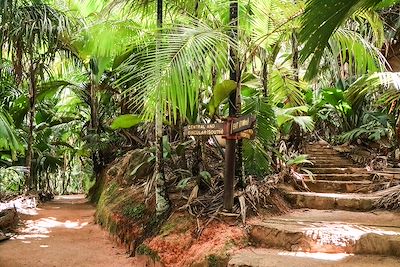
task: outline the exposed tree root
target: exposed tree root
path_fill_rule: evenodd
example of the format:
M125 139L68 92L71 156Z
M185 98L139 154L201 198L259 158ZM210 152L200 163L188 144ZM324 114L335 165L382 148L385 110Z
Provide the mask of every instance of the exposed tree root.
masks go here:
M385 195L384 195L380 198L374 203L374 207L378 209L393 210L400 210L400 190L397 190L397 191L389 193Z
M274 185L273 181L253 181L250 179L249 185L243 190L237 191L235 195L233 208L232 212L228 213L223 210L223 185L213 188L211 188L209 192L198 197L196 187L193 189L187 203L179 209L187 209L190 214L198 218L203 217L209 217L209 219L204 227L208 225L212 220L217 218L220 215L241 218L243 223L245 223L246 217L249 213L258 214L261 209L276 213L284 213L288 211L289 207L284 199ZM202 233L199 225L198 234Z

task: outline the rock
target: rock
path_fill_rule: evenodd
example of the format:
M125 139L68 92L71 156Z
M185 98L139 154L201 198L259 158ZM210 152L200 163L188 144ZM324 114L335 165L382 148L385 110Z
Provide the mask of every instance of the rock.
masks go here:
M322 145L328 145L330 144L326 141L321 139L321 140L318 141L317 144Z
M355 253L360 254L375 254L395 256L400 256L400 236L386 236L381 234L373 233L368 233L359 239L356 244Z
M113 166L111 166L107 172L107 175L114 179L118 179L121 183L126 184L131 184L138 179L142 179L146 178L154 172L153 163L148 161L150 156L145 149L138 149L127 152L122 158L115 161Z
M0 242L3 241L10 239L10 236L8 236L1 231L0 232Z
M0 212L0 229L8 229L14 226L15 226L18 221L18 214L15 208L11 208L13 209L6 209Z

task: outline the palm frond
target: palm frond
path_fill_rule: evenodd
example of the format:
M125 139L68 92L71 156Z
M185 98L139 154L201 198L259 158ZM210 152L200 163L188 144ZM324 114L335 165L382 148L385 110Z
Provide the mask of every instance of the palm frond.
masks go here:
M12 119L8 113L4 110L0 108L0 150L4 150L9 151L11 152L12 158L14 161L16 158L16 154L19 153L23 153L23 147L21 143L18 139L14 127L13 129L13 124Z
M314 128L314 123L313 119L309 116L298 115L299 113L303 113L308 111L308 107L306 106L296 106L298 107L284 108L280 108L276 107L275 110L275 115L277 119L277 123L278 127L280 127L287 123L293 123L293 122L299 125L302 130L306 132L311 132Z
M344 62L349 62L349 68L350 76L357 75L362 75L366 73L371 73L384 70L387 63L385 58L377 47L376 47L370 42L365 39L357 32L350 30L341 28L336 31L329 42L333 56L340 55L340 64L344 64Z
M294 74L292 70L282 67L281 68L273 70L270 76L269 84L268 84L272 100L272 103L276 104L280 103L284 103L290 106L300 106L305 104L304 97L303 89L305 88L305 84L303 82L299 82L294 79Z
M243 114L251 114L255 115L257 119L256 132L256 136L255 140L249 141L244 141L243 146L244 160L247 172L251 174L263 175L271 171L271 149L276 139L277 129L274 111L267 98L254 95L249 97L243 97L244 104L243 109Z
M328 44L328 42L334 32L349 18L356 12L363 12L375 6L382 1L379 0L308 0L306 6L302 20L303 26L299 34L299 40L303 43L305 43L301 53L300 59L304 62L309 56L313 55L309 65L309 67L305 76L307 79L311 79L317 72L324 51Z
M391 100L390 102L397 100L399 100L400 92L400 73L396 72L378 72L370 75L365 75L356 80L349 88L346 94L347 99L355 106L360 106L362 102L366 95L381 91L383 86L387 91L383 94L387 100ZM386 103L389 104L389 102Z
M252 29L252 38L255 40L260 40L261 42L259 45L263 47L267 47L276 42L280 37L280 33L275 31L278 26L284 19L283 13L281 9L277 5L276 1L251 1L251 9L252 15L250 18ZM265 37L268 36L268 38Z
M355 21L357 18L361 26L366 26L365 21L369 22L368 23L367 27L364 27L372 31L373 34L366 33L365 36L371 36L371 40L370 40L374 45L376 47L381 48L383 45L385 41L385 34L384 23L379 14L377 11L369 9L362 12L357 12L354 17Z
M129 95L131 105L142 108L139 112L147 118L152 119L158 98L162 100L161 107L170 119L175 119L179 116L185 117L195 113L202 76L208 72L211 63L218 67L226 67L227 63L226 57L228 44L234 45L230 39L221 28L214 29L198 21L197 26L187 25L176 26L160 35L160 44L156 46L157 39L149 40L138 45L139 49L116 69L120 76L115 85L125 88L125 93ZM139 110L134 110L135 114Z

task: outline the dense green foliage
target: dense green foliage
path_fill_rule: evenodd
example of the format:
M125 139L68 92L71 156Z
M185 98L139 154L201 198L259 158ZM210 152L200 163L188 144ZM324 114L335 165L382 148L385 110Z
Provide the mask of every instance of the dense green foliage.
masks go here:
M228 99L231 92L240 87L240 114L253 114L257 117L256 138L243 141L244 173L261 178L278 170L276 159L291 161L301 152L302 142L309 138L321 137L334 142L351 142L357 140L372 142L384 141L390 147L398 143L400 126L399 106L400 90L399 62L393 62L393 50L398 49L399 1L358 0L350 1L291 1L263 0L239 1L239 26L237 39L232 38L229 22L229 1L164 1L164 20L161 28L157 26L156 1L67 1L19 0L15 1L0 1L0 43L2 50L0 61L0 191L42 190L59 193L84 192L109 163L130 149L146 148L153 161L157 153L154 123L158 118L163 124L163 156L166 161L181 157L182 163L174 172L179 187L198 176L211 186L211 177L201 178L208 170L194 160L188 162L187 157L200 158L197 153L204 153L204 146L213 146L223 151L216 140L190 142L191 137L184 136L183 127L188 124L221 121L228 116ZM235 63L228 55L229 47L236 52L237 83L229 79L229 68ZM128 216L138 216L141 207L124 210ZM296 154L288 156L280 149L282 142Z

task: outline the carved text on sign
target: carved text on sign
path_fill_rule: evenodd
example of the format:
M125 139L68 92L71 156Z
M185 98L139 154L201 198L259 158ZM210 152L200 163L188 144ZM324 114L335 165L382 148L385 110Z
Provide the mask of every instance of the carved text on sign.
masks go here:
M255 116L249 115L241 117L237 118L236 118L233 120L231 128L231 132L232 134L241 132L245 130L253 128L254 125L256 120Z
M188 125L185 129L185 134L188 135L192 136L209 135L223 135L224 133L224 124L222 123L216 123L212 124L204 124Z

